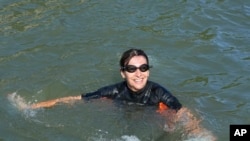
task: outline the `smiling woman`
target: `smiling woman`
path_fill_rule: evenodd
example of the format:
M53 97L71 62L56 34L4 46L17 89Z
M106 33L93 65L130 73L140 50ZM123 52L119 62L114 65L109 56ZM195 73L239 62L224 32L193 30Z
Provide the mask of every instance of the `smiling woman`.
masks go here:
M33 104L31 108L51 107L58 103L67 103L71 101L83 99L86 100L99 98L104 97L120 101L130 102L137 103L145 105L158 106L161 102L168 106L172 110L178 111L182 106L176 97L172 95L169 91L160 85L154 82L148 80L150 72L149 69L149 64L148 57L143 50L137 49L130 49L125 51L122 56L120 62L120 72L123 79L124 77L124 81L108 86L98 89L97 91L83 94L80 96L71 96L47 101Z
M44 108L48 108L53 106L59 103L70 103L80 99L87 100L101 98L103 97L116 100L117 101L121 101L124 103L133 103L141 105L150 106L160 107L161 113L165 113L164 110L168 113L162 115L173 119L169 120L166 127L170 129L166 131L171 131L174 129L174 125L178 122L182 122L185 128L190 135L198 135L203 137L207 131L199 126L199 121L192 115L190 111L183 107L177 98L170 93L167 89L156 83L148 80L150 72L149 68L149 63L148 58L144 51L139 49L129 49L123 53L120 62L120 73L124 81L112 85L106 86L101 88L96 91L76 96L71 96L55 99L50 100L29 105L22 104L21 109L32 108L30 109ZM209 135L210 141L216 139L210 134L206 134L206 136Z

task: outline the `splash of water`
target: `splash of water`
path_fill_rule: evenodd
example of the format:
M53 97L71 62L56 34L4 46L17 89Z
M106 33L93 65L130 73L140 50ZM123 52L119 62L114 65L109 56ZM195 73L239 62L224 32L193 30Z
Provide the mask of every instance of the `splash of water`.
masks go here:
M93 139L95 141L111 141L109 140L114 141L141 141L137 136L133 135L122 135L121 137L114 139L108 139L103 137L93 138L94 137L90 138Z
M37 112L34 110L30 108L30 104L23 99L22 97L17 94L17 92L13 92L15 93L8 94L8 96L7 97L11 104L25 115L25 117L33 117L35 116Z
M127 135L124 135L120 138L124 141L140 141L136 136L132 135L131 136Z
M14 93L8 94L8 99L12 105L16 107L17 108L19 109L17 110L21 110L28 109L29 108L29 104L27 104L27 103L23 98L18 95L17 94L15 91Z

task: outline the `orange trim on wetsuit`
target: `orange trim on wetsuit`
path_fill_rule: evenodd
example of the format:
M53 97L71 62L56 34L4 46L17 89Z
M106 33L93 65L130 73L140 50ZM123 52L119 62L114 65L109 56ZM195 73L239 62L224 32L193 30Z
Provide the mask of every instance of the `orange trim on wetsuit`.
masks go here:
M167 110L168 108L169 107L162 102L160 102L159 105L159 110Z

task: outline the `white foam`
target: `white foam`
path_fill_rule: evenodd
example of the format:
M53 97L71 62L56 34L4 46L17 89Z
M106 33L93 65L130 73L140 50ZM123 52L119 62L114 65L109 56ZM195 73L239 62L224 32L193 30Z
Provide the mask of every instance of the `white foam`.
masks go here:
M139 141L141 140L136 137L137 136L132 135L128 136L130 135L124 135L120 138L124 140L122 141Z
M98 136L100 137L91 137L91 140L98 141L111 141L109 140L114 141L141 141L137 136L133 135L122 135L121 137L113 139L108 139L104 137L103 136L103 135Z
M14 93L8 94L8 99L11 103L11 104L20 110L23 110L28 108L29 106L25 100L21 97L18 95L17 94L15 91Z
M8 94L8 96L7 97L11 104L20 111L27 117L33 117L35 116L37 112L34 109L33 111L30 107L30 103L29 105L21 96L17 95L17 92L13 92L15 93Z

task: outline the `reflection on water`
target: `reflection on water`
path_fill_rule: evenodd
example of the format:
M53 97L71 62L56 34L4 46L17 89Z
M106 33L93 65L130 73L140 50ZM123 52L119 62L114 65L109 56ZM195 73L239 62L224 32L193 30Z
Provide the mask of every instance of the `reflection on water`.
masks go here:
M117 107L112 104L98 101L91 103L76 103L72 105L60 105L51 109L32 111L27 110L24 114L19 112L12 104L26 106L25 104L65 96L88 92L92 91L100 87L121 81L118 65L118 61L122 52L130 47L136 47L144 49L149 55L149 59L154 67L151 71L151 79L165 86L177 96L185 107L189 108L196 117L201 120L200 124L217 136L218 140L229 140L228 132L230 124L249 124L249 87L250 53L249 49L250 3L246 1L184 1L98 1L84 0L64 1L52 0L48 1L12 0L2 0L0 8L0 67L0 140L106 140L159 140L184 140L182 131L171 134L164 131L164 117L152 113L152 109L131 108ZM11 104L7 94L17 92L16 99ZM128 114L125 119L124 113Z
M78 6L84 3L84 1L72 1L69 3L61 1L55 0L39 2L31 2L28 0L22 0L24 1L14 2L15 3L10 2L3 5L1 9L1 24L3 24L4 25L1 32L5 33L5 35L13 34L17 32L24 32L28 30L30 30L34 28L39 28L45 26L50 26L54 21L55 23L54 18L56 18L60 17L60 14L63 13L73 14L81 9L76 8L76 6ZM58 19L59 21L63 23L63 20Z

